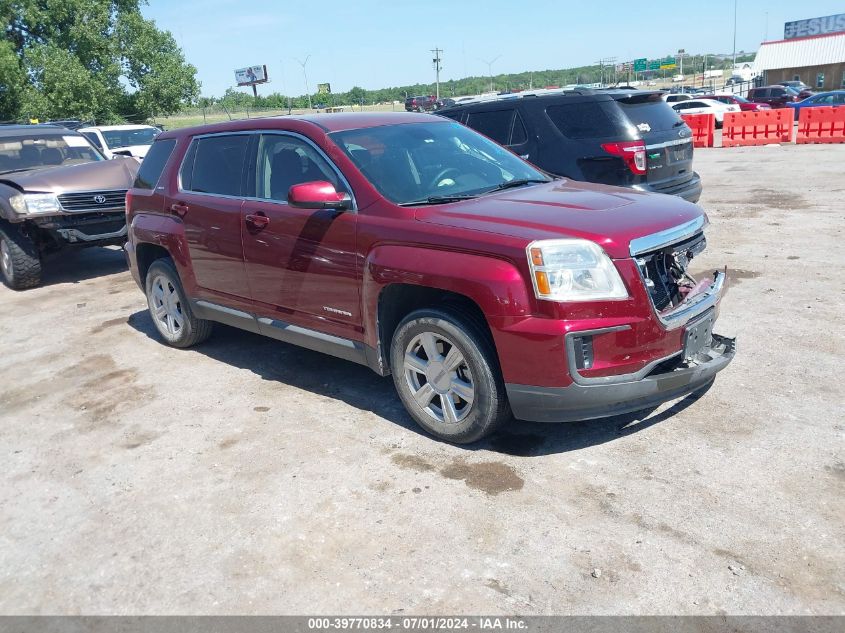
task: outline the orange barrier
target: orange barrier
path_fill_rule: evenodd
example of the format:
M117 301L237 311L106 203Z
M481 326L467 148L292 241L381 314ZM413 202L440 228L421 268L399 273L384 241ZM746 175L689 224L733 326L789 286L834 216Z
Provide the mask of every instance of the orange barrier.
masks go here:
M692 131L692 135L694 147L714 147L715 125L715 116L712 114L682 114L681 117Z
M826 106L810 107L800 109L799 122L796 143L802 144L807 143L845 143L845 107Z
M792 133L794 114L792 108L784 108L761 111L731 112L725 114L722 133L722 147L763 145L778 143L790 143L792 139Z

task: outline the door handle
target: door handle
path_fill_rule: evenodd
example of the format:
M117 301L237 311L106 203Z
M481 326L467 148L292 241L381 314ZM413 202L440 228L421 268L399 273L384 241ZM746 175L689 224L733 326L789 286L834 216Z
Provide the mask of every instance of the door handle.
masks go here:
M180 217L184 217L189 210L189 206L181 203L173 203L170 208L171 211L176 213Z
M269 225L271 219L265 215L261 214L250 214L245 216L246 223L252 226L257 229L262 229Z

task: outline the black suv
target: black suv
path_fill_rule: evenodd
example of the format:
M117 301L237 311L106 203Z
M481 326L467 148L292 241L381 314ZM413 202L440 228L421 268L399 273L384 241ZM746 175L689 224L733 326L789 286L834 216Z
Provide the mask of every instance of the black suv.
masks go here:
M617 90L578 90L539 95L529 93L522 96L460 104L436 112L481 132L549 173L578 180L633 188L643 191L676 195L695 203L701 195L701 179L692 169L693 147L690 129L663 99L659 91Z
M405 110L411 112L421 112L434 110L437 102L436 97L428 95L430 96L414 96L406 98L405 103Z

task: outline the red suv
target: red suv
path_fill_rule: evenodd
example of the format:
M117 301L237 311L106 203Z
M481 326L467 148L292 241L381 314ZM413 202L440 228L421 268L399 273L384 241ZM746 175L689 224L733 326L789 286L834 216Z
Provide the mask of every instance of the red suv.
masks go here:
M798 92L788 87L779 85L775 85L749 89L747 96L748 101L755 103L768 104L772 109L786 108L788 103L800 100Z
M696 280L688 272L689 261L704 249L706 217L699 207L674 197L551 178L482 135L453 121L417 114L363 114L357 113L246 120L165 132L153 144L127 197L129 236L126 250L132 274L146 294L153 323L166 343L183 348L207 339L215 320L365 365L382 376L392 374L398 394L411 416L431 434L454 443L475 441L513 417L537 421L583 420L648 408L708 386L734 356L734 341L712 333L726 276L718 271Z

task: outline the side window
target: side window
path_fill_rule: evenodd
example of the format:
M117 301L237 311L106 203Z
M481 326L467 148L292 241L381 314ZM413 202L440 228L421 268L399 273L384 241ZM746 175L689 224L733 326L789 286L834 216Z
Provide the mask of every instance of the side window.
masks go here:
M785 95L786 91L782 88L774 88L770 90L770 96L774 98L775 97L780 97Z
M193 169L196 151L199 141L193 140L184 158L180 169L179 178L179 185L180 189L188 191L191 190Z
M528 136L521 116L517 110L516 112L511 137L510 145L518 145L528 142Z
M242 196L242 177L249 138L249 135L222 135L198 139L193 164L192 176L190 180L190 190L199 193L210 193L234 196Z
M565 136L572 139L591 138L604 138L619 135L620 128L613 120L609 114L608 108L613 107L606 103L598 103L588 102L549 106L546 111L549 118L554 125Z
M506 109L483 112L470 112L467 122L467 125L502 145L507 144L510 133L511 122L515 111L512 109Z
M441 114L441 116L460 122L463 114L463 111L456 111L458 112L446 113Z
M258 149L258 161L256 173L256 197L270 200L287 201L289 189L294 185L314 181L327 181L332 183L339 192L348 190L333 168L314 147L299 138L282 134L263 134Z
M176 139L166 139L157 141L153 143L142 163L132 187L140 189L154 189L176 144Z
M97 148L102 151L104 149L101 142L100 142L99 138L95 133L91 132L82 132L83 136L87 139Z
M824 73L820 72L818 72L816 78L816 89L820 89L824 88L825 78L825 77Z

